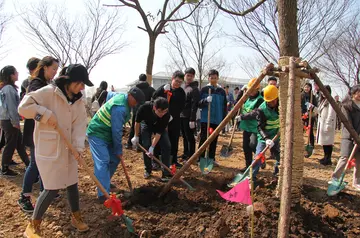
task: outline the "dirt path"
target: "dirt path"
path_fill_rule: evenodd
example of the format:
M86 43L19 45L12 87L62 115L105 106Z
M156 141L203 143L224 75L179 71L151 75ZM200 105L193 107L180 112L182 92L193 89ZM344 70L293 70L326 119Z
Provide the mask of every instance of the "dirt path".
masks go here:
M154 173L153 179L143 180L143 163L140 154L133 151L125 150L124 157L135 191L130 203L125 209L125 213L134 221L134 225L137 231L147 230L151 231L151 237L249 237L249 218L246 212L245 205L226 202L217 195L216 189L227 191L226 185L244 164L243 154L241 148L241 134L237 132L234 142L235 152L226 160L216 156L221 166L206 176L202 176L198 168L194 165L184 178L197 190L191 192L187 190L180 183L176 184L168 195L161 199L157 199L157 193L163 184L157 181L160 176L159 172ZM291 223L291 237L360 237L360 196L349 185L347 190L335 197L330 198L326 196L327 182L335 166L325 167L318 164L317 159L321 157L322 149L316 146L313 157L305 159L304 178L304 189L300 207L294 208ZM77 233L69 224L69 210L65 192L61 191L62 198L54 202L46 214L42 225L44 237L136 237L128 234L124 225L120 219L108 220L110 213L103 205L96 203L96 193L95 186L85 172L80 169L80 202L85 219L92 230L84 234ZM17 200L21 190L22 176L14 179L0 178L0 237L21 237L29 217L20 210L17 204ZM276 184L272 182L272 165L269 163L266 169L260 172L259 177L264 181L263 186L256 190L256 205L255 237L276 237L279 206L280 202L275 196L275 190ZM124 191L128 189L125 177L120 166L112 182ZM217 152L220 152L221 145L226 143L229 137L220 136ZM339 153L339 137L334 150L333 158L337 158ZM88 148L86 161L92 166L92 161ZM22 174L24 168L21 164L15 169ZM39 186L35 185L34 195L38 196ZM352 182L350 172L346 177L347 181Z

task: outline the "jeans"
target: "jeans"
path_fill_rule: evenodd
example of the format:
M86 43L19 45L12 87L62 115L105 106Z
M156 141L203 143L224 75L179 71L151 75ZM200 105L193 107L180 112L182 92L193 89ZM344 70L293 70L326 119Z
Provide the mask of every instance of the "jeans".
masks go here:
M250 166L251 162L252 162L253 154L254 153L256 152L258 140L257 142L257 134L255 133L250 132L246 131L243 131L243 149L245 157L246 167Z
M207 123L201 123L201 129L200 140L199 147L206 141L207 137ZM210 143L209 152L209 158L216 160L215 159L216 148L217 144L218 136ZM210 124L210 127L214 130L216 129L218 125L214 124ZM202 153L201 157L205 157L206 150Z
M171 146L168 134L166 130L161 134L161 135L160 139L158 143L159 146L161 151L161 159L162 163L168 167L170 167L170 156ZM152 128L148 127L145 123L141 123L141 130L142 146L146 149L148 150L152 143L152 135L154 134ZM143 157L146 173L147 171L150 175L152 171L152 165L151 160L143 151ZM163 169L163 176L170 176L169 172Z
M181 128L181 124L180 117L178 118L173 118L173 119L168 125L168 134L171 146L171 155L172 159L171 163L174 164L178 162L177 160L178 148L180 133Z
M22 194L28 195L32 192L32 188L34 183L39 176L39 171L36 163L35 156L35 149L33 145L30 149L31 156L30 157L30 163L26 170L24 177L22 189ZM43 191L43 185L41 179L40 180L40 191Z
M29 164L29 159L25 149L25 147L22 142L22 134L20 130L21 129L16 128L11 124L10 120L1 120L0 124L1 124L2 131L3 135L5 138L5 145L3 150L2 159L2 170L6 170L10 163L12 159L15 149L16 149L21 159L27 167Z
M110 181L116 170L120 162L120 160L114 152L112 143L107 142L97 137L93 136L88 136L88 140L92 156L94 163L94 173L97 178L103 186L108 193L110 192ZM98 197L105 195L98 188Z
M183 137L184 153L185 158L189 158L190 157L195 153L195 149L196 145L194 133L195 133L195 128L193 129L192 130L189 126L189 122L190 122L189 118L181 118L181 132Z
M274 143L274 145L270 150L272 157L276 159L277 163L276 161L274 169L274 174L276 174L279 172L279 168L278 167L280 163L280 140L276 140ZM258 162L254 164L253 168L253 172L252 177L253 177L253 181L256 181L256 177L259 171L260 167L262 163L260 159ZM256 152L256 156L260 154L265 148L267 143L260 141L257 143Z

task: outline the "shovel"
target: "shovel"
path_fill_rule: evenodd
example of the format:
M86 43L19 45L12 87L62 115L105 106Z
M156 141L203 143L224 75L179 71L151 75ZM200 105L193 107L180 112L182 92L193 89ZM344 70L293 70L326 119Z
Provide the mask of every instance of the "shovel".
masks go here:
M312 107L309 111L309 117L307 129L308 136L307 141L307 145L305 145L305 151L308 153L304 156L307 158L308 158L312 155L314 147L310 144L310 133L312 129L311 125L312 121ZM313 99L313 95L311 91L310 93L310 103L312 103Z
M334 196L336 195L344 189L348 183L348 182L343 181L345 176L346 170L348 169L350 162L353 158L357 150L357 144L355 144L352 151L350 156L347 161L347 163L340 177L340 180L335 180L333 179L331 184L329 186L327 191L327 195L330 196Z
M233 151L232 143L236 129L236 120L233 127L233 129L232 134L229 141L228 145L223 145L220 152L220 156L225 158L229 157L231 151ZM239 116L241 110L239 109L237 116Z
M153 155L150 154L150 158L154 160L170 173L173 174L173 171L168 167L164 164L157 158ZM182 178L178 179L186 186L187 186L189 190L193 191L197 190L194 188L184 180ZM137 145L143 152L148 153L148 151L138 143Z
M265 154L266 152L269 148L268 144L256 157L252 162L251 164L246 170L243 174L240 173L235 176L232 182L228 184L228 187L232 187L231 188L235 186L239 183L246 179L249 175L251 168L260 160L263 162L265 162ZM278 134L271 140L274 142L278 139L279 135L279 131Z
M56 130L59 134L62 139L64 140L67 146L71 151L74 157L79 159L77 160L80 164L86 171L90 177L101 191L107 199L104 203L105 206L112 209L112 215L115 216L120 216L122 217L124 221L128 231L131 233L136 233L132 224L132 220L125 215L122 209L121 202L114 194L109 195L105 189L87 165L83 158L81 156L80 157L78 152L68 140L61 130L58 126L56 126Z
M202 173L202 174L206 174L210 173L213 168L213 166L214 160L209 158L209 145L206 150L205 157L200 157L200 169ZM207 139L209 136L210 121L211 111L211 102L208 103L208 107L207 130ZM211 88L209 88L208 93L209 96L211 96Z

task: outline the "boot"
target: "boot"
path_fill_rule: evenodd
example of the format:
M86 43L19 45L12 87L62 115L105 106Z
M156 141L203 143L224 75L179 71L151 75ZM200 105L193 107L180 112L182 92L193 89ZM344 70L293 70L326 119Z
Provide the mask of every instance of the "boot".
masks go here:
M84 222L81 216L80 210L76 212L72 213L71 218L71 225L75 228L80 232L84 232L89 230L89 228L87 224L85 223Z
M41 238L40 223L41 225L42 220L31 220L26 229L23 235L24 235L25 238Z

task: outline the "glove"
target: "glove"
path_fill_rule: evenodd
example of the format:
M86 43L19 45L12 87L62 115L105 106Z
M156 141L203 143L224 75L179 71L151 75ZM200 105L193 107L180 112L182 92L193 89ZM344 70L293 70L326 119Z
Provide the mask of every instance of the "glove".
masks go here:
M166 91L170 91L171 87L170 88L170 84L166 84L165 86L164 84L164 90Z
M274 142L272 140L268 139L266 141L266 145L269 146L270 150L274 145Z
M210 103L212 102L212 96L208 96L206 99L207 102Z
M149 157L154 154L154 147L152 146L150 146L148 150L148 153L147 154Z
M307 110L309 110L313 108L314 106L314 105L308 102L304 104L307 106Z
M235 117L235 120L238 122L242 121L241 120L241 116L239 115Z
M173 116L172 118L171 114L168 122L171 122L173 120Z
M135 147L139 141L139 137L138 136L134 136L131 140L131 142Z
M189 124L190 129L194 129L195 127L195 122L194 121L190 121Z

